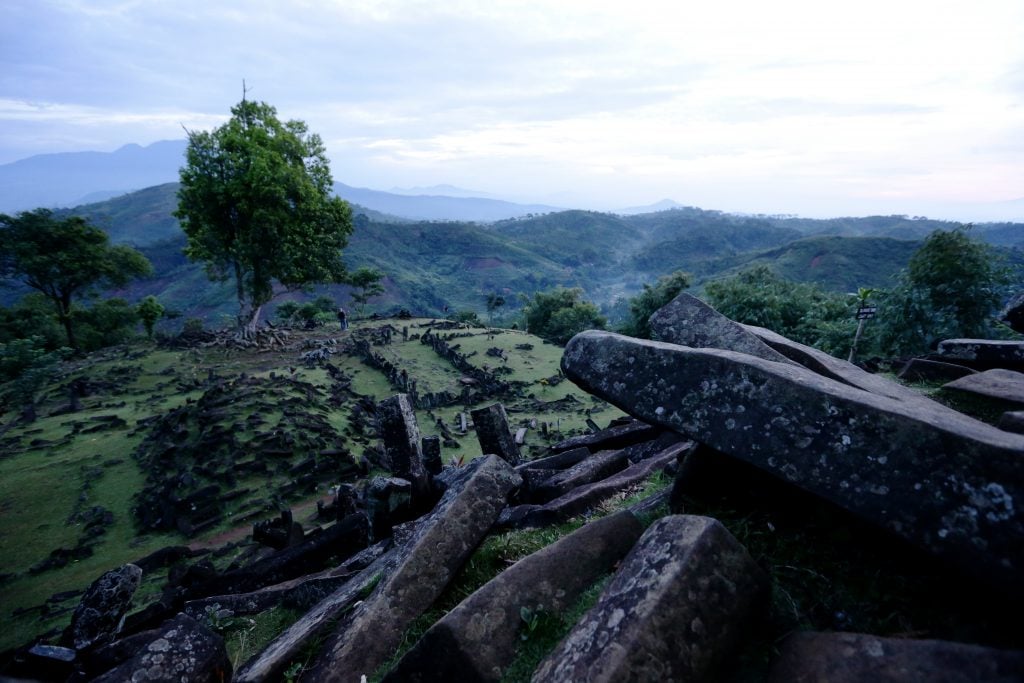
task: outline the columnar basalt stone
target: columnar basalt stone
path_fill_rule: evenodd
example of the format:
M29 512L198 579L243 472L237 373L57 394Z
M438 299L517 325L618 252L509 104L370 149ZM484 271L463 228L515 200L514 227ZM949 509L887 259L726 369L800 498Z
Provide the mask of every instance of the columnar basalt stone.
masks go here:
M646 681L710 681L721 662L735 646L739 632L753 606L768 586L768 579L745 550L716 519L693 516L668 516L655 522L632 549L597 602L557 648L539 666L532 679L535 683L554 681L623 682Z
M665 426L768 471L888 529L973 574L1002 583L1006 590L1021 591L1020 574L1024 567L1024 437L1002 431L951 410L932 410L927 403L896 400L852 388L798 367L768 362L745 354L643 341L605 332L589 331L572 338L561 360L566 374L582 388L645 420Z
M792 363L788 358L770 347L741 325L718 312L701 300L684 292L650 316L649 321L653 339L698 348L705 347L732 350L777 362Z
M951 339L939 342L937 350L938 359L961 363L976 369L1003 369L1024 371L1024 342L1016 341L1003 341L976 339Z
M365 491L365 507L373 538L379 539L390 535L392 527L396 524L410 519L412 514L412 484L407 480L395 477L374 477Z
M128 564L107 572L94 581L86 591L74 612L66 636L66 644L77 650L81 650L112 641L121 628L123 619L130 606L132 597L140 584L143 572L140 568L132 564Z
M524 558L501 573L467 598L427 631L384 680L391 682L499 681L514 656L523 626L522 609L558 613L572 606L580 593L613 568L627 553L643 532L641 523L627 511L591 522L553 544Z
M354 612L334 638L326 644L309 675L316 681L358 681L361 675L371 675L393 654L409 624L430 606L477 546L505 506L508 494L520 483L520 478L505 461L494 455L487 455L471 462L450 485L435 509L418 524L411 538L404 544L400 564Z
M440 473L443 467L443 463L441 455L441 441L439 436L425 436L422 440L422 446L423 460L426 471L432 475L436 475Z
M627 454L625 450L601 451L561 472L556 473L531 493L530 499L535 502L542 503L552 500L582 485L606 478L628 466Z
M886 638L856 633L836 633L804 632L792 635L785 640L769 674L769 683L816 683L823 680L832 683L915 683L921 681L932 683L1019 683L1024 677L1024 651L1001 650L975 645L947 641Z
M966 376L943 385L943 390L953 390L1013 403L1024 404L1024 373L1000 369L992 369Z
M1024 334L1024 292L1021 292L1010 299L1003 311L1000 317L1004 321L1016 332Z
M593 452L623 448L639 443L648 441L658 434L661 429L637 420L632 420L625 424L616 424L596 433L587 434L569 438L549 447L551 453L556 454L584 447Z
M394 476L411 481L414 500L425 494L429 486L421 448L421 436L413 408L406 394L397 394L377 404L378 427L384 446L385 460Z
M1024 434L1024 411L1009 411L1002 414L998 423L998 427L1003 430L1020 434Z
M962 365L919 358L914 358L907 362L897 375L898 379L909 381L933 381L937 380L950 381L973 374L977 371Z
M203 625L184 614L180 614L163 626L155 639L150 642L131 659L93 680L99 683L120 683L124 681L174 681L178 683L220 683L231 680L232 667L227 655L223 638Z
M509 428L507 416L504 406L499 403L487 407L470 411L481 448L481 452L485 454L495 454L513 466L520 464L521 460L519 449Z

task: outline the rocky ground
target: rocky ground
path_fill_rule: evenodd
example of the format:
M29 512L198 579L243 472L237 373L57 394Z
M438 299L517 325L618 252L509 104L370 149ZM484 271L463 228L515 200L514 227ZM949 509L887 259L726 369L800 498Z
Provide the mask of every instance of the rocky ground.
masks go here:
M68 627L7 655L6 675L54 680L122 680L144 674L151 680L533 680L1018 681L1024 679L1024 642L1017 627L1024 561L1024 437L1014 430L1019 348L1004 347L997 362L991 344L949 344L912 370L933 379L949 372L993 380L945 390L979 394L987 415L998 405L999 429L895 382L758 329L738 326L684 294L652 318L655 343L595 331L576 336L561 357L561 373L540 365L532 340L500 334L386 320L344 340L314 335L299 342L295 367L225 376L192 372L195 394L134 426L121 414L84 423L139 431L131 454L143 475L132 521L151 538L233 538L231 529L252 521L252 540L162 547L104 574L79 598ZM300 520L293 502L329 484L312 520ZM375 397L340 358L356 358L388 395ZM563 376L629 415L624 416L564 386ZM553 406L582 423L571 436ZM97 510L83 524L101 528L108 516ZM444 360L444 373L427 372L427 358ZM257 397L272 397L273 409L255 407ZM121 385L141 381L122 370Z

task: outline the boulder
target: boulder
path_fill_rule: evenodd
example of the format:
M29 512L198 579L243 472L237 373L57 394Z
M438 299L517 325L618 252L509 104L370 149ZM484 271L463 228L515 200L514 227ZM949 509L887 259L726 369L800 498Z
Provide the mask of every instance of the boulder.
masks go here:
M976 339L951 339L939 342L936 355L938 359L963 364L976 369L1004 369L1024 371L1024 341L1003 341Z
M643 532L641 523L629 512L620 513L591 522L547 547L524 558L501 573L467 598L431 627L385 678L385 682L499 681L514 656L524 622L522 610L558 613L570 608L582 591L606 574L623 558Z
M394 652L410 623L428 609L486 534L506 503L508 494L520 483L520 478L505 461L495 455L487 455L471 462L450 485L433 512L420 521L411 537L403 546L399 564L355 610L339 632L324 646L309 675L316 681L358 681L361 675L371 676Z
M740 324L719 313L700 299L684 292L650 316L649 321L653 339L696 348L714 348L732 350L775 362L792 363L786 356L772 348Z
M799 367L776 363L729 351L691 348L629 338L609 332L589 331L575 336L565 348L561 366L568 377L587 391L644 420L664 426L759 467L891 531L972 574L1001 583L1005 589L1020 592L1024 553L1024 509L1024 439L950 410L933 410L931 402L903 401L853 388Z
M65 643L76 650L82 650L112 641L122 627L124 617L129 609L132 597L140 584L143 572L140 568L132 564L127 564L116 569L106 572L89 586L73 614L70 625L65 634Z
M1024 677L1024 651L1010 651L947 641L888 638L856 633L836 633L805 632L793 634L785 640L769 674L769 683L816 683L823 680L832 683L916 683L923 680L932 683L1019 683Z
M993 369L969 375L943 385L943 390L953 390L1014 403L1024 404L1024 374L1009 370Z
M650 527L623 562L597 602L555 650L540 664L533 676L534 683L553 681L580 681L617 683L621 681L711 681L719 665L735 646L742 627L756 602L768 586L768 579L745 550L718 521L710 518L684 515L661 518Z
M180 614L164 625L154 639L141 649L130 659L95 679L95 683L119 683L125 681L162 681L180 683L220 683L231 679L232 667L227 655L223 638L187 615Z
M976 371L962 365L919 358L913 358L905 364L898 374L898 378L907 381L949 381L958 379L975 373Z

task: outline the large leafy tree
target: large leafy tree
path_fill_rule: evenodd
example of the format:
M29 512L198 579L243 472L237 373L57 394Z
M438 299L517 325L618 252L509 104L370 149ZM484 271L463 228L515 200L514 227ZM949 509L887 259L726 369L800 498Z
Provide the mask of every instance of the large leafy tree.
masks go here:
M72 302L93 292L96 288L120 286L135 278L152 273L151 264L139 251L123 245L111 246L106 233L77 216L58 218L48 209L38 209L13 216L0 215L0 276L17 279L42 293L53 305L57 316L64 328L68 346L75 350L79 347L75 334Z
M545 339L560 344L566 344L575 334L588 329L604 329L606 322L595 305L582 298L583 290L578 288L569 289L560 287L546 292L537 292L525 308L526 323L529 331Z
M176 214L188 238L186 253L193 260L205 261L210 278L221 281L234 278L239 306L239 332L250 337L255 331L262 307L275 296L275 282L290 290L317 283L344 282L346 273L340 254L352 231L351 209L345 201L332 196L332 180L322 140L301 121L279 121L275 108L265 103L243 100L231 109L231 120L212 131L188 132L187 164L180 171L179 205Z
M1014 279L1004 260L992 247L972 237L968 225L948 230L936 230L929 235L911 258L906 269L901 275L899 286L885 296L880 307L883 349L889 353L910 354L925 351L941 339L955 337L990 337L999 333L994 324L995 315L1007 292L1007 285Z
M649 321L650 316L668 303L691 285L690 275L682 271L676 271L670 274L661 276L654 285L644 284L641 292L629 300L630 316L629 320L623 325L622 332L631 336L648 339L652 336Z

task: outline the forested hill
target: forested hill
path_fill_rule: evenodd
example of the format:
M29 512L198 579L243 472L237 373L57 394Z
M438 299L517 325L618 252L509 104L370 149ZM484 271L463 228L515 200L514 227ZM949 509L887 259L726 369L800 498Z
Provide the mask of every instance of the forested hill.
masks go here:
M481 310L487 293L502 293L513 308L518 293L530 294L558 285L583 287L588 298L603 305L632 294L661 275L680 269L691 273L699 283L757 264L767 264L789 279L815 282L835 291L850 291L858 287L888 287L923 237L937 228L952 229L953 223L897 216L816 220L789 217L736 215L687 207L630 216L570 210L484 224L461 222L410 222L355 205L356 229L344 254L348 267L372 266L386 273L386 293L373 302L378 311L402 307L427 314L440 312L443 308ZM234 311L231 287L207 282L201 266L187 262L181 254L185 239L174 216L177 184L169 183L67 211L84 216L107 231L115 242L138 245L154 263L157 275L121 293L131 299L151 293L188 316L210 317ZM974 234L999 246L1024 248L1024 224L987 224L974 227ZM344 287L318 290L344 299Z

